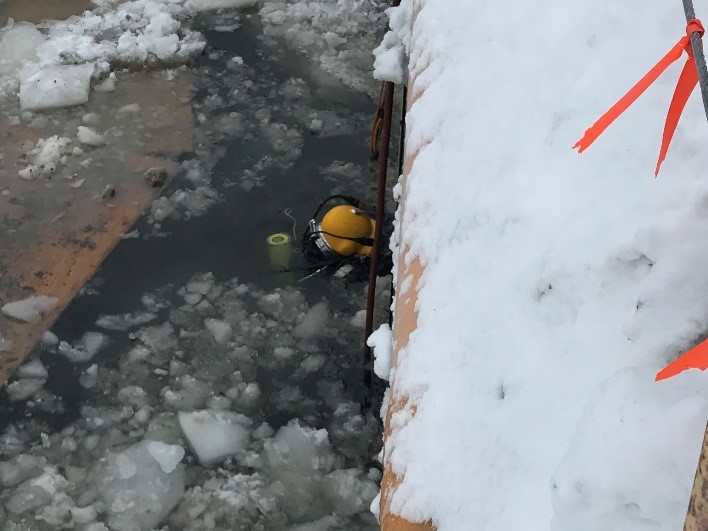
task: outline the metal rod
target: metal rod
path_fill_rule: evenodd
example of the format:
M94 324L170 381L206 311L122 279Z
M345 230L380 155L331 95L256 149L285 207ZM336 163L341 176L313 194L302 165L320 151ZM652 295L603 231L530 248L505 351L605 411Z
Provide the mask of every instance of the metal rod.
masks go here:
M385 208L386 180L387 176L394 93L394 82L386 81L383 86L382 98L384 111L381 144L378 161L377 197L376 210L376 225L369 271L364 346L364 380L366 388L370 387L372 379L371 356L371 348L367 345L367 341L373 331L373 319L374 313L379 252L382 236L382 230ZM400 0L392 0L391 5L395 7L400 6ZM365 405L368 405L369 398L368 393L365 399Z
M378 162L377 196L376 209L376 224L369 273L368 283L364 349L365 383L368 387L371 382L371 348L365 343L373 331L373 324L379 251L382 235L382 231L385 209L386 184L388 165L394 89L394 84L390 82L384 82L383 107L384 111L380 150Z
M693 32L690 36L690 40L698 74L699 76L699 81L706 117L708 120L708 69L702 45L701 35L697 32ZM696 18L692 0L682 0L685 14L687 22Z

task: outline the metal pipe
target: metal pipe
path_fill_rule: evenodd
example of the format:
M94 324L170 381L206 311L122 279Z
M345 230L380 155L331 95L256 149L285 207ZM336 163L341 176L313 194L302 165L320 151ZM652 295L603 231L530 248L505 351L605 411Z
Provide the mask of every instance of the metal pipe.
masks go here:
M690 36L690 40L698 74L703 103L707 119L708 119L708 68L705 57L700 33L694 31ZM692 0L682 0L687 23L696 17Z
M377 272L378 268L379 249L382 237L382 229L385 210L385 204L386 184L388 165L394 90L394 84L388 81L384 83L383 98L383 128L381 138L381 145L378 162L377 196L376 207L376 222L373 247L371 256L368 282L364 348L365 382L367 388L371 383L371 348L365 343L373 331L373 321L375 302Z

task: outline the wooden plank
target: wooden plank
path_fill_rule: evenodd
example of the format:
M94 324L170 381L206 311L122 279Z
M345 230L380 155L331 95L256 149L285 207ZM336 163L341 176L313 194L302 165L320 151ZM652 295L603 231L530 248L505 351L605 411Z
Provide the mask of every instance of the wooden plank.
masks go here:
M684 527L684 531L708 531L708 427L707 425L704 438L689 505Z
M17 173L26 163L25 154L38 140L62 132L50 124L45 128L32 128L0 123L0 140L4 156L0 161L0 191L6 191L0 198L0 304L39 294L57 297L59 301L56 307L36 323L22 323L0 315L0 336L12 343L11 349L0 352L0 384L5 382L10 373L26 356L120 239L161 191L146 184L144 174L150 167L162 167L171 175L178 170L177 156L192 149L191 76L185 69L171 79L160 73L137 72L119 75L116 93L95 93L90 104L76 109L76 117L88 112L95 113L96 128L110 138L107 145L92 149L80 157L73 157L49 179L40 177L28 182L19 178ZM141 107L139 113L117 112L123 106L136 103ZM108 184L115 189L115 196L101 198L101 193ZM93 161L84 167L79 162L89 156ZM83 179L81 187L72 186Z

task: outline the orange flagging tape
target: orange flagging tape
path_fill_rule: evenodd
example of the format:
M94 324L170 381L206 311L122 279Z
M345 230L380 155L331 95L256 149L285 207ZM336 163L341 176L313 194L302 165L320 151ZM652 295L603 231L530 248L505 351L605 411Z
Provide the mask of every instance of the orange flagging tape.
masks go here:
M693 368L703 370L708 369L708 341L704 341L690 350L656 374L655 380L658 381L670 378L677 375L686 370Z
M587 130L584 135L572 148L578 148L579 153L583 152L633 103L652 85L669 66L679 59L684 51L689 55L679 79L667 114L659 156L655 172L657 176L661 165L664 160L680 117L690 95L699 80L690 42L691 33L698 32L701 36L705 33L702 23L697 19L693 19L688 22L686 29L687 35L681 38L673 48L636 84L616 103Z

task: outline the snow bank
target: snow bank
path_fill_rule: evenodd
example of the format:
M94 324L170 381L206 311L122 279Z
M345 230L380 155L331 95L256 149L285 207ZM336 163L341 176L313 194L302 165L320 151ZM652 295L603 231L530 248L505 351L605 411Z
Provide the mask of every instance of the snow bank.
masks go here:
M399 84L406 82L408 71L406 61L410 51L411 23L413 3L409 0L396 7L387 8L386 12L389 17L389 25L391 30L386 33L381 44L373 52L375 57L373 75L376 80L389 81Z
M685 22L680 4L647 3L636 0L568 4L558 0L487 4L417 0L409 67L415 80L410 89L415 101L408 116L407 152L416 156L405 186L405 210L398 211L397 244L409 245L425 266L417 302L418 326L399 355L392 385L397 396L410 396L417 404L415 417L408 408L395 414L385 453L386 465L405 479L392 498L392 510L414 520L431 518L441 531L472 528L489 530L548 529L552 518L558 530L602 529L667 530L681 527L707 414L705 374L686 374L667 384L653 383L653 373L700 338L708 327L708 218L705 214L708 131L700 97L695 93L687 107L659 179L652 177L664 119L680 67L674 67L580 158L570 148L588 126L644 74L684 33Z

